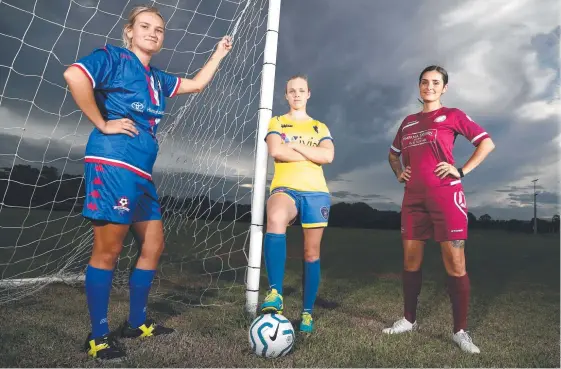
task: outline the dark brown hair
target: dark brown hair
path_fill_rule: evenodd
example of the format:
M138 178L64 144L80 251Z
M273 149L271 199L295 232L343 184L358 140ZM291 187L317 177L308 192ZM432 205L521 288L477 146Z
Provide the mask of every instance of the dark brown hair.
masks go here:
M432 71L436 71L441 74L444 85L448 85L448 72L442 67L436 65L433 65L426 67L421 73L419 77L419 84L420 84L424 74L427 72Z

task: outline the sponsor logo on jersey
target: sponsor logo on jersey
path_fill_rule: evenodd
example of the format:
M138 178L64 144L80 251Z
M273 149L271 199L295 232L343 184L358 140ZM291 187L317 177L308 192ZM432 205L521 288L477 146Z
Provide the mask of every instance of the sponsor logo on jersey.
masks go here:
M422 145L431 143L435 141L437 133L437 129L431 129L427 130L413 133L407 134L402 137L402 150L403 150L409 147Z
M164 111L160 110L156 110L149 107L147 108L147 112L157 115L163 115L164 113Z
M292 128L293 126L294 125L288 124L281 124L281 128Z
M141 102L135 102L131 103L131 108L139 112L143 112L145 107L143 103Z
M434 122L437 123L444 122L442 121L446 120L446 115L441 115L434 119Z
M317 125L314 125L313 128L316 133L319 133L319 129Z

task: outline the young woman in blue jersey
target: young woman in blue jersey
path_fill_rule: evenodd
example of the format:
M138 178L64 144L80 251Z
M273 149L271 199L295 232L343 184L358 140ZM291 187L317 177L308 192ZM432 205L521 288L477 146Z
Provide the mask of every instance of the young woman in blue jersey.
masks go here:
M165 22L156 7L139 6L132 9L123 31L124 48L108 45L79 60L67 69L64 75L75 102L95 127L88 140L85 156L85 181L86 193L83 215L92 221L94 237L93 252L86 270L85 288L92 329L86 341L85 349L89 356L101 359L116 359L124 356L125 352L109 334L107 314L114 266L122 248L124 239L130 228L141 247L140 256L130 278L130 316L120 329L120 336L130 338L152 336L171 333L173 329L158 325L146 316L147 300L159 259L164 247L164 235L158 198L151 174L158 151L156 135L158 124L164 113L166 97L202 91L212 78L222 60L232 47L231 38L226 36L219 42L213 55L193 79L175 77L150 66L151 57L160 51L164 38Z
M320 246L324 228L327 227L330 205L330 195L323 172L322 165L331 163L334 157L333 139L326 125L310 117L306 112L306 107L310 94L307 78L303 76L294 76L287 82L285 95L290 108L288 114L270 119L266 140L269 153L275 160L274 176L271 185L271 194L267 203L267 229L264 241L264 253L267 272L271 289L260 308L263 313L282 313L284 306L283 295L283 285L286 257L286 228L298 214L303 228L304 244L303 307L301 317L300 330L309 333L313 331L312 312L320 282Z

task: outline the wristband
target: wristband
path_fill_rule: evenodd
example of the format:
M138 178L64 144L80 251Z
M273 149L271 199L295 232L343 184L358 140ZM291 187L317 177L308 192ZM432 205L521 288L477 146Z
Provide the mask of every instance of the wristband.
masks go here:
M464 176L463 170L461 168L457 168L458 173L460 174L460 178L463 178Z

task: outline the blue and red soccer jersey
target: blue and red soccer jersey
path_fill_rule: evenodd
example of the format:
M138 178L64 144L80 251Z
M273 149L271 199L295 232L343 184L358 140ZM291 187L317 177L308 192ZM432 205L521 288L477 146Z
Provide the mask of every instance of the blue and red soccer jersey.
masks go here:
M490 135L485 130L459 109L443 107L433 112L412 114L405 118L400 126L389 151L402 157L403 166L411 166L410 180L406 182L401 217L403 239L420 240L433 238L438 242L467 239L467 203L460 180L451 176L441 179L434 172L438 163L445 162L454 165L453 148L457 136L462 135L475 146Z
M149 201L157 201L156 191L152 182L152 172L159 148L156 136L158 124L164 115L166 97L174 97L178 91L181 79L150 66L145 67L134 53L128 49L107 45L72 64L82 70L91 81L97 106L105 120L127 118L135 122L139 135L133 137L123 134L115 134L107 135L95 128L90 135L85 151L86 174L86 198L84 206L84 216L93 219L129 224L135 221L150 220L155 218L154 213L139 217L135 214L138 203L151 210L157 207Z

